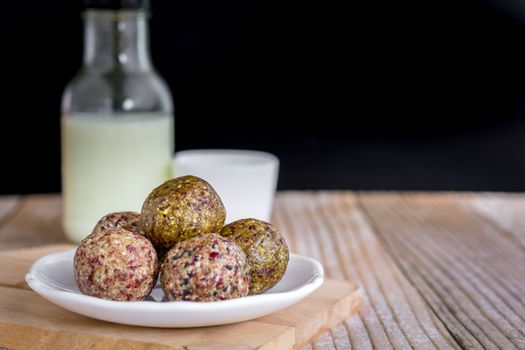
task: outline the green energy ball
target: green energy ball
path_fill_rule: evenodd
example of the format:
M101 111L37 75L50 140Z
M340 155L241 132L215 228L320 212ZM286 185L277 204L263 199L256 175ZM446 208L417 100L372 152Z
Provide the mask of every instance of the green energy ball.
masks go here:
M289 256L289 251L285 240L281 233L271 224L255 219L242 219L231 223L222 228L220 235L233 241L239 245L247 255L250 272L250 295L262 293L269 289L279 282L285 273L288 264Z
M224 224L226 211L220 198L210 184L203 179L193 176L184 176L169 180L153 190L146 199L142 207L140 224L146 236L156 248L160 258L177 243L199 235L218 232Z

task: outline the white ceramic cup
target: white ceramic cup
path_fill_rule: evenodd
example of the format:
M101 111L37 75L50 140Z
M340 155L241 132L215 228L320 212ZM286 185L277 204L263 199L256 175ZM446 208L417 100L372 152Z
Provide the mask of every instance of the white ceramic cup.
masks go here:
M194 175L204 179L212 185L221 198L227 211L226 223L245 218L254 218L270 222L278 177L279 161L277 157L269 153L249 150L188 150L177 152L174 159L174 176Z

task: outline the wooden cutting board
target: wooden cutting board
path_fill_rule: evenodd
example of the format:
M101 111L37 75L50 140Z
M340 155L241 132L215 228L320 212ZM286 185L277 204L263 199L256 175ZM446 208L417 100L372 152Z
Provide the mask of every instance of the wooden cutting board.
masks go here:
M5 252L0 252L0 336L0 347L19 349L37 348L42 349L76 349L80 348L101 349L178 349L182 350L221 349L286 349L299 348L312 340L318 335L359 311L363 302L361 290L357 286L344 282L328 280L314 293L302 301L284 310L258 319L229 325L186 329L166 329L128 326L101 321L78 315L54 305L30 290L24 280L25 273L37 258L50 253L73 248L69 245L55 245L43 247Z

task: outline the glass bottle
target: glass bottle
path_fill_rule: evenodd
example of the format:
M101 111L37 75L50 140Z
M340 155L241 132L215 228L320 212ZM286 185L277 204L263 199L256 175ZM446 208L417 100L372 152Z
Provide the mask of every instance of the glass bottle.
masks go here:
M84 3L84 51L82 67L65 89L62 102L62 186L64 205L63 227L67 236L72 242L78 242L90 233L97 221L107 213L115 211L139 211L144 199L152 189L171 177L171 161L174 150L173 105L168 87L152 67L149 51L148 38L149 3L145 0L91 0Z

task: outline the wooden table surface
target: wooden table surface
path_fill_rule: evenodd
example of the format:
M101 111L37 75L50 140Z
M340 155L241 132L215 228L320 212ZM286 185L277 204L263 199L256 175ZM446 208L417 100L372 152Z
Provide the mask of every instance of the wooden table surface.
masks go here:
M411 349L461 349L525 349L525 194L470 193L393 193L319 192L280 192L276 200L273 222L285 233L292 251L314 257L323 263L327 277L358 282L365 290L365 305L361 314L348 319L325 334L306 348L321 349ZM61 227L61 198L56 195L0 197L0 250L65 242Z

